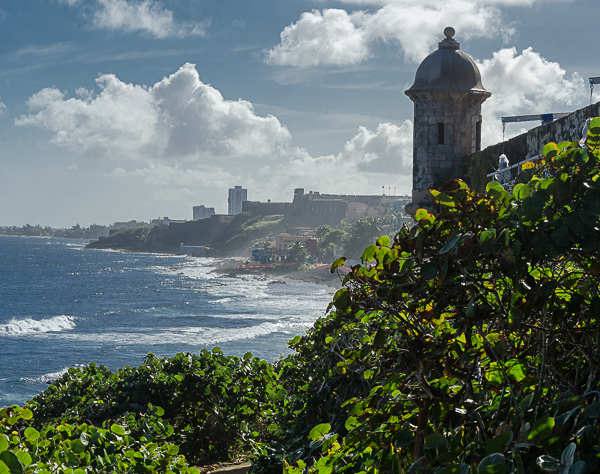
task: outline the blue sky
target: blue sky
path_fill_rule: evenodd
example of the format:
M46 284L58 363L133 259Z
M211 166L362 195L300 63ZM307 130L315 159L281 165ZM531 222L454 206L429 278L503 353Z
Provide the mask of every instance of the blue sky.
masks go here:
M295 187L334 193L379 194L383 185L399 194L410 194L412 149L412 103L402 92L411 84L419 62L436 47L445 26L454 26L462 48L479 63L485 87L494 94L484 105L484 146L501 140L500 116L571 111L589 103L588 76L600 76L597 24L600 8L598 0L259 0L1 0L0 15L0 225L35 224L65 226L159 217L191 218L192 206L202 204L227 212L227 188L243 184L250 200L290 200ZM510 126L509 136L522 130L520 126Z

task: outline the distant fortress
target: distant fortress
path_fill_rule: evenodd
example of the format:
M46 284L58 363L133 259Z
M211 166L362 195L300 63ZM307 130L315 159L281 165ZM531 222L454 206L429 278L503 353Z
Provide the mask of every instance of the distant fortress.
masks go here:
M410 196L368 195L343 195L323 194L312 191L305 193L303 188L296 188L294 192L293 202L260 202L246 201L242 203L242 211L264 216L273 215L285 215L291 223L309 227L317 227L321 225L337 225L344 219L352 222L363 217L383 216L391 212L404 214L404 207L410 200Z

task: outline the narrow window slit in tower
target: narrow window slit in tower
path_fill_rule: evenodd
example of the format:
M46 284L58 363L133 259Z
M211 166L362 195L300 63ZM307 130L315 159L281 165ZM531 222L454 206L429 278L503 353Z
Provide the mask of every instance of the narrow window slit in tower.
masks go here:
M438 128L438 144L442 144L442 146L445 142L444 129L444 123L441 123L441 122L437 124Z
M477 121L476 124L476 149L475 151L477 152L481 150L481 121Z

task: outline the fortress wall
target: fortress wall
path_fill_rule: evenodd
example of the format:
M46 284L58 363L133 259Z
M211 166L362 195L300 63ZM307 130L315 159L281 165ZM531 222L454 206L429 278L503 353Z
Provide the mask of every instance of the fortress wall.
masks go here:
M545 125L538 126L521 135L515 137L505 142L490 146L463 159L462 168L463 179L473 189L482 192L489 180L486 175L497 169L499 157L502 153L506 154L511 164L515 164L526 159L541 154L543 147L550 142L559 143L565 141L574 141L582 138L582 130L588 117L599 117L600 102L591 105L578 110L567 116Z
M309 202L308 211L306 217L311 225L317 227L321 225L337 225L346 215L348 203L342 200L317 200Z
M242 212L251 212L256 215L268 216L269 215L281 215L286 214L292 205L292 203L278 202L274 202L270 203L246 201L242 203Z

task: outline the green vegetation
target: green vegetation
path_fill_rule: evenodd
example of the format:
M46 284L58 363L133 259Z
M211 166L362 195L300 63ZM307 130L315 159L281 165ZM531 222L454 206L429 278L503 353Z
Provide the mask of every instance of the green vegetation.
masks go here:
M593 120L584 150L576 142L546 145L543 160L524 166L519 182L510 194L497 183L490 183L485 194L474 193L460 180L451 181L432 193L438 215L419 209L416 227L402 228L393 240L384 235L362 252L363 265L355 265L324 316L305 334L289 342L294 353L270 365L247 354L243 359L224 356L219 349L164 360L150 355L139 368L126 368L115 374L95 366L71 370L21 410L14 408L0 412L0 473L41 472L66 472L118 472L189 472L187 465L235 458L250 448L254 454L253 473L400 473L477 474L553 472L563 474L593 473L600 467L600 119ZM332 272L346 261L342 257L332 265Z
M361 255L365 247L372 243L380 233L380 224L381 218L374 218L364 217L352 223L347 230L347 235L344 240L344 251L349 258L358 259Z
M214 247L223 250L236 250L250 248L255 241L263 238L268 235L280 232L283 228L282 222L284 217L283 215L256 216L250 212L246 212L237 215L230 225L224 231L224 238L214 242Z
M78 224L69 229L53 229L47 226L43 228L39 225L32 226L27 224L21 227L14 226L10 227L0 227L0 235L33 236L56 237L65 238L88 239L96 239L102 236L107 236L109 233L109 227L95 224L90 225L88 228L82 227Z
M288 250L288 257L287 261L291 263L302 263L309 257L309 253L303 241L299 240L295 240L292 244Z
M341 227L348 227L345 222L339 227L333 227L326 225L318 227L315 231L315 236L318 240L319 248L326 250L329 255L334 255L334 251L343 249L343 242L348 237L348 233Z
M188 463L203 464L236 459L257 441L265 441L271 439L270 422L284 390L277 382L277 374L273 365L247 354L243 358L224 356L219 348L210 351L203 350L199 355L181 354L169 359L158 358L150 353L140 367L120 369L117 373L92 363L87 367L71 369L30 402L24 410L14 407L0 411L0 473L41 472L76 472L67 469L82 469L86 472L187 472ZM179 456L184 455L187 463Z
M140 417L130 414L113 424L106 423L99 427L84 423L73 425L65 422L53 425L46 425L39 431L31 426L23 428L32 419L33 413L28 408L11 407L6 409L0 409L0 473L8 474L37 473L41 474L58 473L80 474L102 472L155 473L178 474L199 474L198 470L187 466L184 456L178 455L179 447L164 441L174 429L162 421L160 415L163 411L159 408L149 407L149 415ZM134 433L141 431L145 433L139 436Z
M126 228L120 229L111 234L110 238L113 243L116 244L119 249L128 250L138 250L139 243L145 241L149 235L152 229L148 227L138 227L136 228Z
M545 146L543 162L526 167L511 195L497 183L490 183L484 195L471 191L458 179L432 193L439 208L437 217L422 209L417 213L418 227L402 229L393 241L384 236L364 251L362 260L373 264L355 267L335 297L329 316L318 321L306 337L297 337L292 345L297 355L287 358L284 377L295 382L290 389L288 414L280 420L280 436L287 472L364 472L517 473L545 471L567 473L594 472L599 468L600 414L599 388L600 312L600 174L598 158L600 119L594 121L588 139L589 150L578 148L577 142Z

